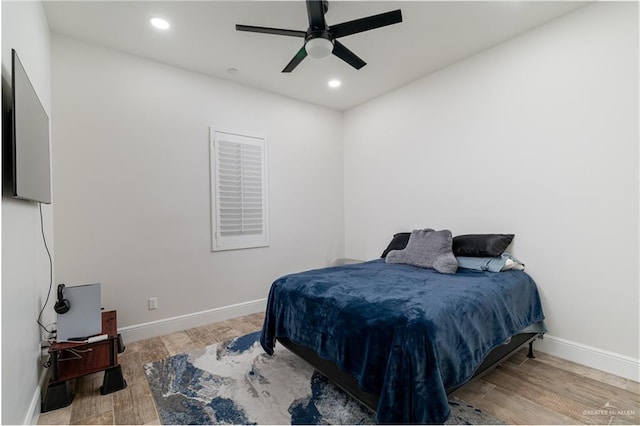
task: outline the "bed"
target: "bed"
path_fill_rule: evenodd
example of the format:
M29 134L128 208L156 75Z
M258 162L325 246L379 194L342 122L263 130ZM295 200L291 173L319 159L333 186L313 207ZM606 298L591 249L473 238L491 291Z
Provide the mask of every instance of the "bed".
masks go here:
M536 284L526 272L514 270L497 273L460 269L454 274L442 274L432 269L426 269L404 264L390 264L381 259L361 263L320 269L287 275L275 281L270 290L260 344L271 355L277 341L314 364L317 369L335 381L366 405L375 410L378 423L443 423L450 414L446 395L456 389L544 331L543 321L544 317Z

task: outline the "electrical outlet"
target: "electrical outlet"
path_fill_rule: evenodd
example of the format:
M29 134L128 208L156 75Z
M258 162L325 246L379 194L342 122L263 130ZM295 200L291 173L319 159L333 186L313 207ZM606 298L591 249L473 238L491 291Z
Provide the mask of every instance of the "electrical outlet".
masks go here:
M157 309L157 297L153 297L148 299L148 308L149 310L153 310Z

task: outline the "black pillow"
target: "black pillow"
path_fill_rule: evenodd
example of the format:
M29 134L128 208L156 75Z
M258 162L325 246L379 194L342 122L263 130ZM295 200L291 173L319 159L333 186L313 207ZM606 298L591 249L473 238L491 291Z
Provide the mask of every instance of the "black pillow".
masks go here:
M411 233L409 232L401 232L403 233L398 233L394 235L392 240L382 254L380 258L385 258L390 251L395 250L401 250L405 249L408 243Z
M514 234L469 234L457 236L453 238L453 252L455 256L484 257L496 257L502 255L514 238Z

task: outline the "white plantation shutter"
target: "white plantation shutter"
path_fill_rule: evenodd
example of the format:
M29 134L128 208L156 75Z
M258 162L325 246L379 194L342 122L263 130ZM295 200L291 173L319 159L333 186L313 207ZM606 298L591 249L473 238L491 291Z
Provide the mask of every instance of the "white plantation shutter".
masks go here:
M268 237L266 167L266 142L264 138L242 135L236 133L216 131L212 130L211 144L212 184L212 204L213 251L267 246L269 242Z

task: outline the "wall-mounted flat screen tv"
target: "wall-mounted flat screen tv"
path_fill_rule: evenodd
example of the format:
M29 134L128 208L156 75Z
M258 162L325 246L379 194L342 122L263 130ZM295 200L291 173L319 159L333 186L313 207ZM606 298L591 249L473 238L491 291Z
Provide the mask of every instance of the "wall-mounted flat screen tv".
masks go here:
M17 198L41 202L51 204L51 177L49 131L49 118L25 70L18 57L16 51L12 49L12 108L11 112L12 160L12 184L13 196Z

